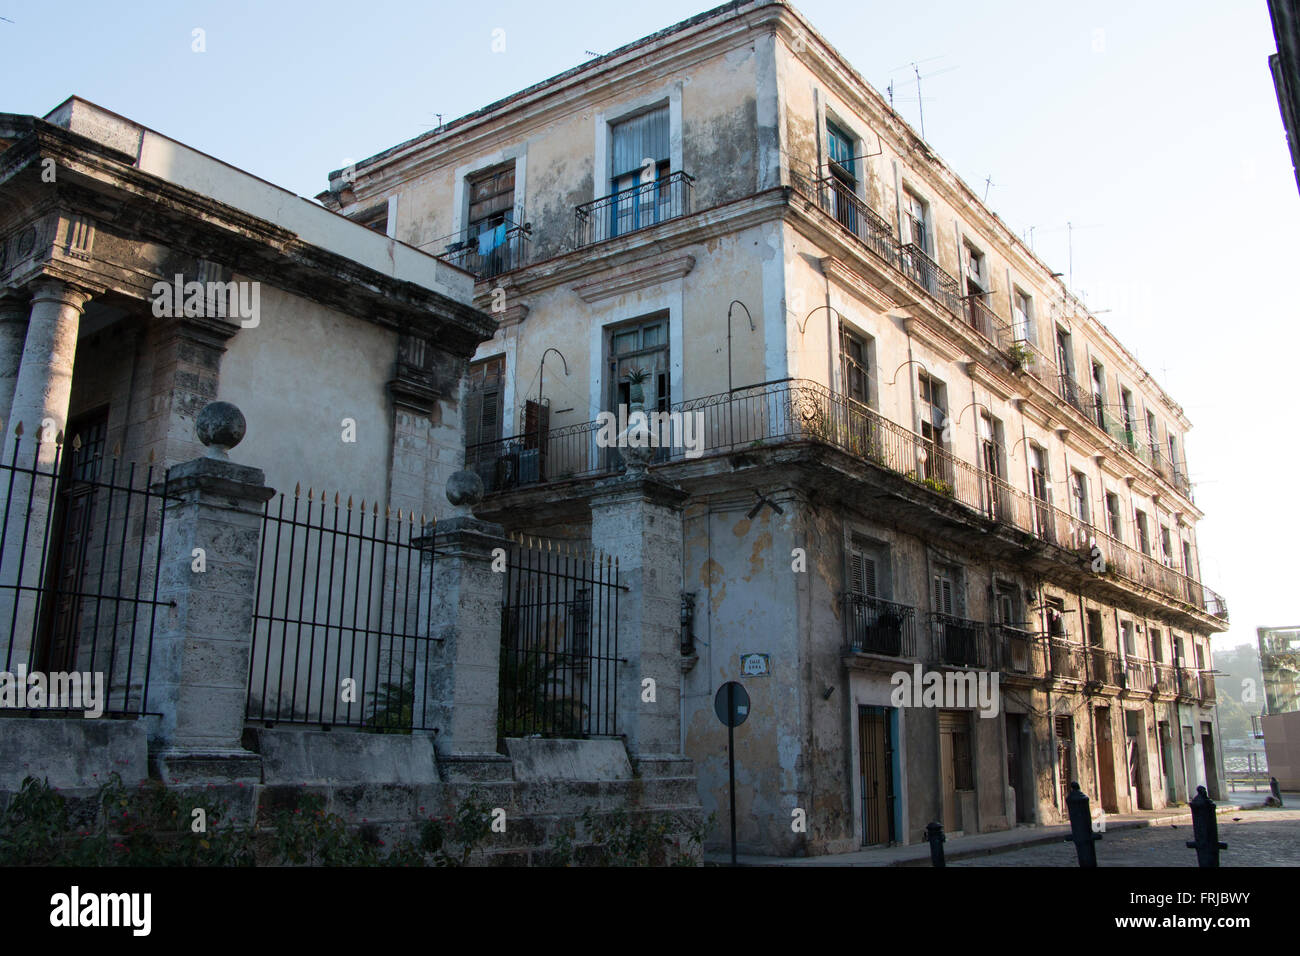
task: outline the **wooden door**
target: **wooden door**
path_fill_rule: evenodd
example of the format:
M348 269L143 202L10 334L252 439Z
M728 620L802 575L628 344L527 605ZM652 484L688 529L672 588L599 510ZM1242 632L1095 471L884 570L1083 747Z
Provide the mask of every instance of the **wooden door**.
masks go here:
M1102 808L1107 812L1118 813L1118 807L1114 768L1113 741L1109 708L1098 708L1094 714L1095 738L1098 758L1099 796Z

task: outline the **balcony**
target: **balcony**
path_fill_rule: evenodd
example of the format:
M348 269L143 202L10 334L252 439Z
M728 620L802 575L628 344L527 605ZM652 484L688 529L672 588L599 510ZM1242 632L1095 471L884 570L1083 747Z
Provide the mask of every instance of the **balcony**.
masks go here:
M861 594L845 593L842 599L845 612L846 652L873 654L897 658L916 658L915 617L914 608Z
M1212 703L1216 701L1216 694L1214 673L1210 670L1201 670L1199 673L1199 701Z
M1170 665L1154 661L1151 665L1153 677L1150 690L1156 695L1171 698L1177 694L1177 677L1175 668Z
M1022 337L1016 337L1008 350L1014 365L1025 370L1040 382L1051 383L1056 375L1056 368L1054 360L1031 341Z
M444 247L444 251L435 257L472 273L480 280L490 278L526 265L528 246L532 230L531 224L518 225L507 219L497 227L479 232L477 226L452 236L446 237L436 243Z
M1093 566L1095 545L1101 557L1100 574L1151 590L1227 621L1227 609L1220 595L1197 581L1121 543L1085 521L1023 492L1005 481L951 454L946 448L817 383L800 379L785 379L675 403L670 414L695 416L701 455L725 454L771 446L811 443L835 448L855 459L907 478L933 496L936 505L956 505L995 525L1036 537L1040 542L1073 552L1077 561ZM619 450L601 446L602 422L591 421L470 446L466 451L466 467L480 473L488 494L619 473L624 465ZM687 451L679 445L657 448L655 466L685 460Z
M849 232L860 240L879 257L897 268L898 264L898 250L889 223L872 210L844 182L832 176L804 186L806 191L815 192L817 201L821 208L829 213Z
M1130 657L1124 661L1124 689L1132 694L1145 695L1151 693L1155 680L1155 673L1152 662L1140 658Z
M575 210L575 248L580 248L630 233L691 214L693 178L684 172L678 171L666 177L629 188L578 206Z
M1006 624L995 624L990 626L997 667L1004 681L1019 679L1023 681L1034 681L1044 677L1044 665L1041 640L1036 633Z
M1195 669L1177 666L1175 670L1177 678L1176 693L1179 698L1198 699L1200 692L1200 684L1198 678L1198 673Z
M963 298L959 281L948 273L917 244L909 243L900 246L899 270L909 279L939 301L954 316L964 316Z
M1119 656L1113 652L1097 646L1089 646L1085 649L1086 681L1117 688L1124 686L1125 675Z
M986 668L990 665L983 623L939 613L931 613L930 617L934 639L934 654L936 663L968 668Z
M1012 336L1011 327L1003 320L986 304L984 294L964 296L964 318L975 331L1000 351L1008 353L1012 344Z
M1051 674L1054 680L1086 681L1086 666L1083 646L1060 639L1049 639Z

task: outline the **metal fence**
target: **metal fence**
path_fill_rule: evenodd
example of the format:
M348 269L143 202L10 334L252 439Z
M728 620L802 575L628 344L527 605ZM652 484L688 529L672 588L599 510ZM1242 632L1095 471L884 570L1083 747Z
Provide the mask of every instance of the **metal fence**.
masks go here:
M521 267L527 263L531 229L529 224L520 225L507 218L498 226L486 229L476 226L434 242L435 246L442 245L444 252L435 253L436 257L472 273L479 279L490 278Z
M19 426L7 462L0 463L0 483L6 495L0 527L0 630L8 633L0 642L0 669L10 674L42 672L52 690L56 674L64 690L71 685L62 675L79 674L85 703L85 680L102 682L103 694L94 707L56 706L70 701L24 697L12 714L73 716L102 708L103 716L134 717L147 713L153 642L158 616L158 585L165 527L166 470L155 466L125 462L105 448L102 428L86 442L77 434L65 445L62 433L46 441L23 440Z
M846 651L853 653L868 653L894 657L912 658L916 656L915 611L912 607L857 593L846 593L843 597L846 620Z
M984 623L937 613L930 613L934 638L935 658L937 662L950 665L984 668L989 667L989 656Z
M432 594L433 553L430 544L420 538L423 519L346 499L296 488L292 496L281 494L265 504L255 602L247 711L249 721L355 727L380 733L430 729L427 696L430 639L427 632Z
M575 207L575 247L578 248L646 228L659 223L691 214L693 177L679 170L666 177L631 187Z
M498 730L500 738L532 736L576 738L618 735L618 681L620 660L618 646L618 607L620 590L617 562L600 553L536 539L512 538L506 561L506 581L503 595Z

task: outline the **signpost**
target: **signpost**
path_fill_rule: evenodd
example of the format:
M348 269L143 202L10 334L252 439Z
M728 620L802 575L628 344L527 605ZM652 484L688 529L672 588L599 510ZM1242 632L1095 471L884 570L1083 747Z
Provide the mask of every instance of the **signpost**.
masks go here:
M749 715L750 701L748 694L742 685L734 681L728 681L719 688L715 696L715 712L722 723L728 727L729 788L731 865L735 866L737 862L736 841L735 767L734 752L734 728L744 722Z

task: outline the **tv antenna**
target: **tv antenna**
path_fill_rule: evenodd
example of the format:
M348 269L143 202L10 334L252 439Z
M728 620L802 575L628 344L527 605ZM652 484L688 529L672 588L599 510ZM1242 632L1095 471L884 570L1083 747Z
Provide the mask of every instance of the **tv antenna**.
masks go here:
M917 97L920 131L922 140L926 139L924 123L922 80L956 70L956 66L949 67L922 74L919 68L920 64L945 58L941 56L937 56L910 62L895 68L891 72L910 66L914 75L917 91ZM892 76L888 88L892 109L894 100Z

